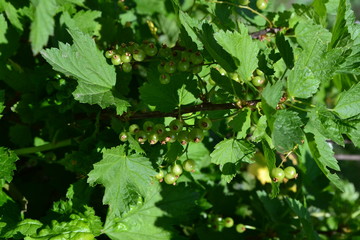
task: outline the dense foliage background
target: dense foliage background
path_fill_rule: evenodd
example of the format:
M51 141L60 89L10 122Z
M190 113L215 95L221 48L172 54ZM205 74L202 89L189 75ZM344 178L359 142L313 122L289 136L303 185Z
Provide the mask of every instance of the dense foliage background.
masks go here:
M287 1L275 0L230 0L226 1L206 0L30 0L0 0L0 185L0 239L52 240L61 239L155 239L360 239L359 163L360 131L360 27L358 21L360 3L342 0ZM297 172L284 175L282 170L293 166ZM134 133L136 126L144 130Z

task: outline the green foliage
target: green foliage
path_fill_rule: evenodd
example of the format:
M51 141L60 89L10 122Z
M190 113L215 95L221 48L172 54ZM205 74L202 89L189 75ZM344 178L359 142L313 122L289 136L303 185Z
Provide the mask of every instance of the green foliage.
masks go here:
M345 157L356 158L360 144L360 25L349 0L315 0L311 3L301 0L291 7L289 2L278 0L265 1L155 0L112 1L96 0L41 0L19 1L0 0L0 186L0 238L33 240L80 239L162 239L358 239L360 235L360 205L357 162L339 161Z

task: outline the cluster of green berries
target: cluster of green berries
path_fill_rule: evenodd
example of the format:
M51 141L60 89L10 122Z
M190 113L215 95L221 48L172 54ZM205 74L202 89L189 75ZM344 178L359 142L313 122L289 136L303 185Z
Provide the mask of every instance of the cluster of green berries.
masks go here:
M196 74L201 72L204 59L201 52L197 51L193 52L192 50L184 49L171 49L164 45L159 49L159 55L162 59L158 65L158 70L160 74L159 81L163 84L168 84L171 79L171 75L177 72L189 72L193 74Z
M154 43L145 41L141 45L135 42L123 43L119 46L114 49L109 50L105 52L105 57L111 60L112 65L120 65L124 72L131 72L132 68L132 63L136 62L140 62L144 61L146 57L152 57L156 56L158 52L158 48Z
M268 1L270 0L257 0L256 3L257 8L260 10L265 10L267 8L268 4ZM241 0L238 2L242 5L248 5L250 2L250 0Z
M229 217L223 218L222 216L215 214L211 214L208 219L208 227L210 227L216 230L220 231L224 228L230 228L234 226L234 222L233 218ZM236 230L238 233L242 233L246 230L246 226L244 224L240 223L235 226Z
M148 58L154 58L159 61L158 70L160 74L159 79L160 83L165 84L170 83L171 75L177 72L190 72L194 74L201 72L204 59L201 52L188 49L184 49L170 48L164 44L158 48L155 43L145 41L141 44L130 42L127 44L123 43L119 46L105 52L105 57L111 60L112 65L120 65L124 72L130 72L132 69L133 62L141 62Z
M167 184L177 185L176 184L176 182L183 172L184 171L191 172L195 172L196 163L193 159L188 159L186 160L180 164L181 163L176 162L170 165L166 174L165 174L163 170L160 170L156 176L155 174L155 178L161 182L163 182L163 181Z
M190 129L188 126L184 131L184 123L179 119L175 119L167 126L161 123L155 124L151 121L144 122L142 130L137 124L130 125L128 132L120 132L119 139L123 142L127 142L129 135L134 135L136 140L141 144L148 142L151 146L159 142L162 144L171 143L177 141L183 145L185 145L191 142L200 143L204 138L204 130L209 130L212 126L212 121L208 118L204 117L197 120L196 125Z
M284 169L277 167L279 168L273 168L271 172L271 176L273 181L275 182L279 182L279 183L283 182L284 178L289 179L296 179L298 175L295 168L293 166L289 166Z
M248 81L251 81L254 86L257 87L262 87L265 85L266 81L265 77L264 72L259 69L256 69L251 77L251 78L248 79ZM217 69L222 76L227 76L231 79L242 84L244 83L239 74L235 72L229 72L231 73L226 72L226 70L219 66L216 66L215 69ZM210 84L214 85L215 83L211 79L209 80Z

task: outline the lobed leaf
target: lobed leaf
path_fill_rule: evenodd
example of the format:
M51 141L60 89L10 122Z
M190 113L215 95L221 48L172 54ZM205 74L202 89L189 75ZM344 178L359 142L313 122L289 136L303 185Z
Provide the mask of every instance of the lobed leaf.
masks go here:
M0 44L4 44L8 43L8 42L5 35L7 31L8 25L6 20L5 19L4 15L1 12L0 14Z
M277 106L283 93L282 94L283 85L284 85L283 81L277 81L276 83L272 85L269 82L263 90L262 93L262 97L264 101L266 101L267 104L274 109L276 109Z
M257 57L259 50L257 43L252 39L248 32L247 28L242 24L240 24L241 33L237 32L223 31L215 32L214 37L218 44L230 54L235 58L235 63L238 69L237 71L240 75L241 79L246 80L250 78L258 66L258 61Z
M342 92L338 101L334 109L333 110L343 119L350 118L360 114L360 83L357 83L357 84L353 86L347 91Z
M13 177L13 171L17 169L16 168L15 162L19 159L16 154L9 150L3 147L0 147L0 180L2 179L6 181L7 182L11 182Z
M292 150L296 144L300 144L303 137L303 133L301 129L302 123L300 118L297 113L292 111L286 110L281 110L276 113L274 122L273 127L272 137L274 145L277 151L282 153L286 153Z
M124 212L129 210L129 204L133 203L138 196L145 196L151 184L151 180L156 174L151 165L149 159L140 155L126 155L124 151L124 145L113 148L104 150L103 153L103 159L99 162L94 164L94 169L87 175L89 176L88 181L91 185L98 184L102 184L105 188L105 192L103 200L104 204L108 204L115 215L119 216Z
M49 37L54 34L54 28L55 24L54 17L57 11L57 5L56 0L32 0L31 2L35 9L34 18L31 24L30 39L31 43L32 51L34 55L38 54L43 47L47 44Z

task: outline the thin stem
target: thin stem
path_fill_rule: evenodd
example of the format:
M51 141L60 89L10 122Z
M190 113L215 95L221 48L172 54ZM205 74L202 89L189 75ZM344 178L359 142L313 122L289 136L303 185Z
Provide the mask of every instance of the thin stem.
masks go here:
M222 1L218 1L208 0L208 2L223 4L227 4L233 6L244 9L246 9L263 18L268 22L270 27L272 28L273 26L272 22L262 14L257 11L253 9L248 6L242 5L238 5L230 2Z
M47 151L55 149L72 145L74 139L69 139L58 142L46 144L40 146L32 147L17 149L13 150L18 156L21 155L31 154L33 153Z
M288 106L296 109L301 111L308 112L310 111L293 105L286 102L283 103Z

